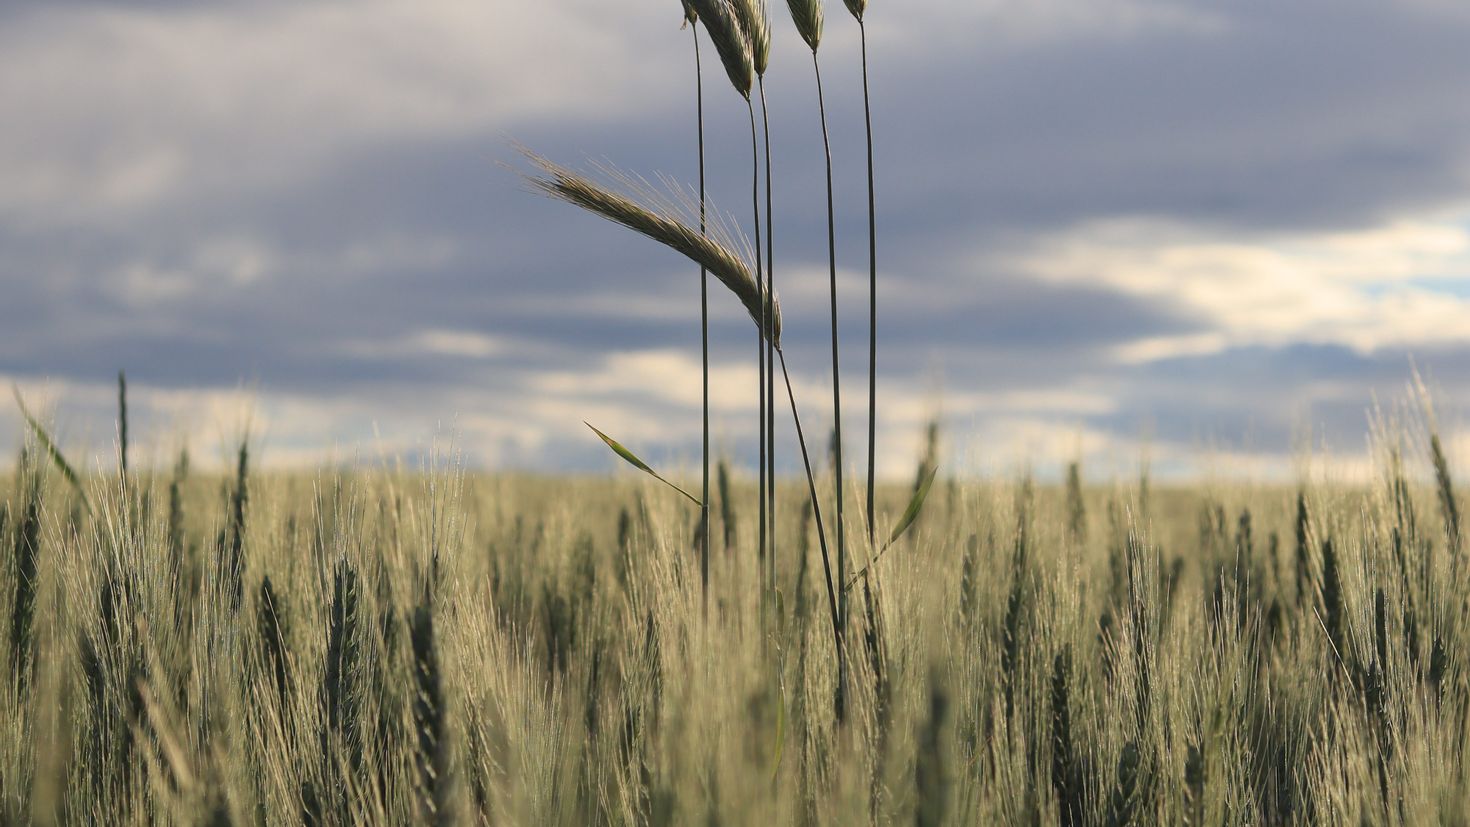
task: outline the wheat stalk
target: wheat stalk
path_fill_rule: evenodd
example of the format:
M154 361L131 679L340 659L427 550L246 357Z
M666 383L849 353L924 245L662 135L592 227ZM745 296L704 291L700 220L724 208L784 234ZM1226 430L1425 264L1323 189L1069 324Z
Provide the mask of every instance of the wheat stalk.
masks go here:
M767 616L768 600L774 586L775 520L774 505L774 347L768 342L757 342L758 366L759 428L761 447L759 454L759 557L763 620ZM771 54L771 29L765 0L731 0L731 5L752 52L753 66L760 91L765 136L767 181L766 252L768 265L772 259L770 232L772 228L771 218L769 120L765 102L764 81ZM757 277L761 278L759 194L759 156L754 161L753 180L756 220ZM767 265L764 284L768 297L775 291ZM747 98L750 108L753 151L756 140L753 103ZM768 317L771 309L763 306L762 317Z
M869 548L874 545L876 436L877 291L876 201L875 196L873 135L868 70L866 25L863 20L867 0L845 0L847 7L858 20L860 32L866 142L870 283L868 407L867 526Z
M710 399L708 281L708 268L700 266L700 281L702 424L702 494L700 504L700 549L701 599L707 615L709 568L709 505L710 483ZM707 218L703 78L699 38L697 29L690 29L693 35L696 73L696 98L699 198L699 226L701 237L707 233ZM697 12L688 0L682 0L685 13L685 26L698 22Z
M757 0L694 0L704 17L706 29L715 45L734 87L745 99L749 110L752 152L752 202L754 218L756 283L764 291L761 253L761 228L759 204L759 152L751 90L756 73L763 75L769 61L770 33L763 10ZM757 345L758 367L758 428L759 436L758 465L759 516L758 521L758 559L763 576L766 569L768 533L768 516L766 496L768 443L765 412L768 368L764 343L758 337ZM762 305L758 327L763 330L767 324L768 310ZM765 607L766 589L761 588L762 606Z
M835 208L831 149L818 51L822 32L822 0L788 0L788 7L800 33L811 50L818 96L820 122L823 140L827 194L829 272L833 405L833 442L836 512L834 517L837 553L837 583L846 582L847 561L844 520L844 470L841 421L840 365L835 226ZM842 641L845 637L848 614L846 588L838 593L839 642L837 647L838 669L838 687L835 703L838 720L844 719L847 676L846 651Z
M126 482L128 471L128 458L129 438L126 377L123 371L118 372L118 400L119 416L118 420L119 434L119 475Z
M772 166L771 162L769 116L765 93L764 77L768 68L771 49L771 30L766 0L736 0L735 9L751 42L761 106L765 153L766 192L765 283L768 297L774 294ZM761 427L765 449L763 454L760 495L763 515L762 547L764 594L774 590L776 542L775 481L774 348L768 341L759 355L761 380ZM768 318L771 309L765 306L762 314Z

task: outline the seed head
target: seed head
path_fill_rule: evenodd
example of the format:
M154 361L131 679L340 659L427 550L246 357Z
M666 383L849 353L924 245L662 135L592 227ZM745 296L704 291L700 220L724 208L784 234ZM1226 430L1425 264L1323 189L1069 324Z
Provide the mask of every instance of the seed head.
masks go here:
M749 100L754 78L754 60L751 41L747 35L730 0L688 0L693 6L715 46L728 75L737 92Z
M851 13L859 22L863 21L865 11L867 4L867 0L844 0L845 5Z
M806 43L815 53L819 47L823 28L823 9L822 0L787 0L788 7L799 32Z
M766 0L733 0L733 5L738 17L739 22L751 45L755 74L763 78L768 67L771 51L771 33Z
M697 228L699 200L665 179L662 193L646 182L604 167L599 170L635 197L629 197L613 191L583 175L527 151L522 151L545 175L527 178L533 188L555 199L573 204L657 241L701 265L725 285L741 302L761 332L776 348L780 348L781 318L779 301L771 300L771 313L766 327L761 326L762 311L768 290L756 282L746 262L748 256L735 252L745 248L727 228L726 220L715 210L708 211L708 228L703 234Z

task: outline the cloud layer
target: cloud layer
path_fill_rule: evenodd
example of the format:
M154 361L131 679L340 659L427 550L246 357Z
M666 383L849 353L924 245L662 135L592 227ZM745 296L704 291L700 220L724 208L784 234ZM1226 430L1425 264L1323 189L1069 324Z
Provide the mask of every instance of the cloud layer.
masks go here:
M475 464L548 470L607 469L610 460L579 423L586 418L664 462L692 461L698 449L697 274L648 243L524 191L511 138L565 162L604 158L636 173L694 179L692 41L675 4L445 0L0 3L0 296L0 375L53 402L58 423L79 450L108 455L112 377L127 368L148 449L161 456L184 438L212 449L251 407L268 463L427 452L434 440L455 441ZM901 11L875 4L870 17L880 197L882 468L907 475L925 417L944 411L952 465L1001 470L1078 455L1104 472L1131 468L1145 450L1164 473L1189 474L1232 463L1251 473L1287 473L1304 437L1350 459L1363 454L1368 408L1403 392L1413 359L1435 385L1448 426L1470 397L1470 108L1470 13L1449 0L1248 2L909 0ZM777 44L769 86L776 172L777 266L792 363L812 427L819 427L826 375L825 204L810 57L775 3ZM834 11L822 55L834 136L848 400L864 393L866 228L856 26ZM715 404L724 446L742 458L753 452L754 332L734 302L715 295ZM714 71L707 76L710 186L716 202L748 226L749 129L744 104ZM16 416L0 411L0 442L20 439ZM864 407L854 403L844 423L857 434Z

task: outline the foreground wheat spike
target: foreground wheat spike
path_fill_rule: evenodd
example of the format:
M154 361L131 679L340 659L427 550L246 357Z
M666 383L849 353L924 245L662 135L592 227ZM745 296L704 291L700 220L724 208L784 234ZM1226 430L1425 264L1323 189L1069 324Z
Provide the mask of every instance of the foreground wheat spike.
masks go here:
M527 156L545 175L527 178L533 188L553 198L575 205L657 241L703 266L732 292L745 308L763 335L780 348L781 318L779 300L771 299L773 310L765 324L761 323L762 309L766 302L764 293L742 256L733 250L738 246L717 215L706 233L693 229L686 218L691 208L678 202L683 194L662 195L645 183L605 170L642 199L646 204L615 192L574 171L527 151Z
M729 0L689 0L715 46L732 84L738 92L748 99L754 82L754 59L750 40L741 24L736 11Z
M836 596L840 581L833 571L815 483L815 478L781 344L781 314L779 301L773 297L767 299L741 258L731 250L735 243L722 244L718 239L731 237L718 220L711 228L711 235L698 234L677 216L682 208L650 192L647 185L625 179L624 183L632 189L644 191L645 199L663 203L663 212L643 206L628 198L614 193L583 176L527 151L527 156L546 176L528 178L533 188L555 198L578 206L653 239L703 265L736 295L773 347L784 378L818 529L834 629L841 659L841 634ZM762 326L760 310L767 300L772 311Z
M815 52L819 47L823 32L824 13L822 0L787 0L788 7L794 22L801 36L808 46Z

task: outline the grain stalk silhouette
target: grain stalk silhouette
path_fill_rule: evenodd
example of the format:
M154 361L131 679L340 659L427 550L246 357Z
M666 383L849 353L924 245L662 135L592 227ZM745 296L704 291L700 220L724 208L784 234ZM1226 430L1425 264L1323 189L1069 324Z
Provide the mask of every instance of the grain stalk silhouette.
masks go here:
M700 277L702 408L702 490L700 506L700 532L701 598L707 615L709 567L710 436L709 394L710 390L709 367L708 270L701 264ZM706 232L706 182L702 60L698 32L698 14L689 0L681 0L684 13L684 26L690 29L694 41L695 63L699 198L699 222L701 235Z
M827 195L827 234L829 261L829 288L831 327L833 413L833 445L835 500L834 526L837 561L837 582L846 582L847 562L844 519L844 468L841 417L840 360L836 261L835 212L831 148L820 65L818 54L823 31L823 5L821 0L787 0L788 7L799 33L811 51L817 90L819 115L823 141ZM838 642L837 646L838 680L835 704L838 720L844 720L846 712L847 674L847 656L845 643L848 621L848 600L845 588L838 594Z
M676 191L671 195L656 193L648 183L604 168L605 172L652 207L604 187L590 178L523 149L526 158L541 172L526 179L533 190L573 205L639 233L705 266L740 302L774 350L783 377L806 477L821 548L834 637L840 643L842 637L838 613L837 588L810 455L801 424L797 403L781 343L782 317L779 299L766 293L736 249L740 247L719 211L705 234L690 227L688 198ZM770 316L762 319L762 307L770 306Z
M771 589L775 589L776 532L776 487L775 448L776 438L774 365L775 353L773 343L766 341L766 422L770 449L767 455L767 491L771 538L769 551L767 581ZM767 256L766 275L768 305L767 315L775 311L769 305L769 299L775 295L774 272L774 232L773 185L769 115L765 93L764 70L757 75L764 135L766 191L766 252ZM762 12L765 15L765 0L761 0Z
M762 337L757 338L760 425L761 447L758 491L761 534L759 556L763 623L767 621L772 605L774 585L775 523L774 496L775 476L774 467L775 443L774 418L769 412L773 409L774 369L773 349ZM771 54L771 33L765 0L734 0L733 7L750 48L754 75L760 90L766 166L766 260L764 288L767 302L762 311L763 320L772 312L768 301L775 291L770 267L772 262L769 122L764 93L764 80ZM757 146L755 115L750 90L746 90L745 96L750 116L753 158L752 183L756 240L757 278L761 276L761 236L759 196L760 161Z
M119 415L118 419L119 439L119 476L125 483L128 475L129 432L128 425L127 386L124 371L118 371L118 401Z
M752 160L752 210L753 214L755 281L767 299L760 308L757 340L758 372L758 563L764 585L769 535L769 518L766 500L768 443L765 412L766 364L763 330L769 318L769 288L764 279L762 253L759 177L760 154L752 94L756 74L763 74L769 61L770 47L769 27L762 11L753 0L692 0L719 55L734 89L746 102L749 119ZM763 623L769 601L767 590L763 585L760 591Z
M877 398L876 389L877 339L877 263L873 133L868 68L868 45L865 22L866 0L844 0L846 6L858 23L860 36L866 142L869 252L869 324L868 427L866 525L870 553L875 543L875 478Z

